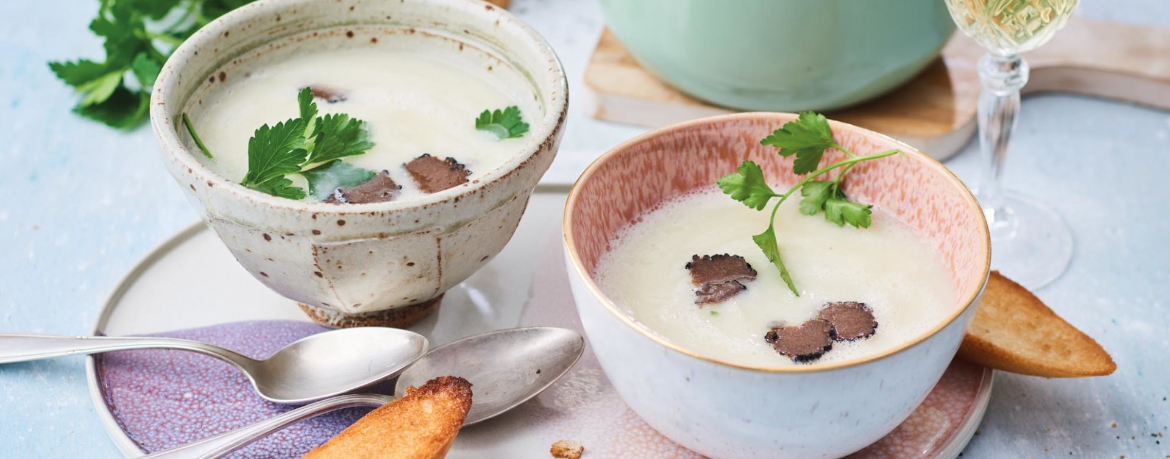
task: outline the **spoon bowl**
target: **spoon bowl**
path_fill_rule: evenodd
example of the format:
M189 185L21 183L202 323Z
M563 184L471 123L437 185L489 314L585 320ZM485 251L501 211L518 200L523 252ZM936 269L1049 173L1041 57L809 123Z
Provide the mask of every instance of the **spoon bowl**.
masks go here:
M379 327L361 327L335 330L313 335L294 342L261 361L257 361L249 372L258 393L269 400L287 404L302 404L355 390L393 377L426 353L429 345L426 337L407 330Z
M473 336L449 343L434 349L412 365L399 376L395 389L395 397L402 397L407 387L420 387L428 381L439 376L459 376L472 383L473 403L463 425L471 425L496 416L538 395L572 368L583 353L585 340L580 334L566 329L550 327L529 327L504 330Z
M243 372L262 398L276 403L300 405L352 391L393 377L426 353L430 343L422 335L406 330L377 327L360 327L335 330L313 335L289 344L263 360L257 360L218 346L192 340L158 337L123 337L57 336L17 334L0 334L0 364L71 355L140 349L171 349L197 352L224 360Z

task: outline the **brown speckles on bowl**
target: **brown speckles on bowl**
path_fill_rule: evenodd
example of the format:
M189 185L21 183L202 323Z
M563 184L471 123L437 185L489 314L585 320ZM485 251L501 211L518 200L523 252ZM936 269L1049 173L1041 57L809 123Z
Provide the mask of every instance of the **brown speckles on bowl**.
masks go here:
M429 0L425 2L343 2L258 2L208 26L178 48L157 82L159 100L149 107L165 153L168 170L184 185L183 192L203 204L205 220L249 272L282 289L283 294L343 316L426 303L442 292L463 281L506 244L524 210L524 199L514 200L517 195L527 196L553 159L563 127L565 78L555 57L531 30L502 10L487 14L481 5L463 0ZM230 72L238 83L258 59L315 47L389 45L388 39L420 40L425 37L452 54L459 47L475 67L514 65L531 84L546 112L534 115L529 137L513 159L471 183L419 198L417 202L364 203L344 208L309 201L283 200L248 189L211 172L185 143L191 141L173 119L225 85Z

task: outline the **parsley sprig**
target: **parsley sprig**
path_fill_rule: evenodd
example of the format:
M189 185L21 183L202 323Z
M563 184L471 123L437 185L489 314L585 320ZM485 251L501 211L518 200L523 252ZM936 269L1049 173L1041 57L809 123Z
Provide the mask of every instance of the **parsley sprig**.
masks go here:
M375 145L369 138L369 134L364 121L352 118L345 114L329 114L318 117L318 109L310 89L306 86L298 94L299 117L270 126L264 123L248 141L248 170L240 185L275 196L293 199L304 199L307 195L304 189L293 185L288 175L300 175L305 178L313 195L318 199L326 199L337 187L358 185L372 178L376 173L342 162L341 158L363 154ZM194 140L210 159L211 154L202 143L184 114L183 119Z
M484 110L475 121L475 129L489 132L495 135L500 140L504 139L521 137L529 130L529 125L523 122L519 108L516 106L509 106L502 110L498 109L493 111L489 110Z
M199 28L225 13L252 0L101 0L98 13L89 26L90 30L104 41L105 58L101 60L81 59L70 61L49 62L49 67L60 80L73 87L80 97L74 109L76 113L118 128L127 128L139 125L146 117L151 89L164 63L172 51Z
M858 163L894 155L902 152L896 149L864 156L855 155L834 141L828 122L823 115L804 111L796 120L789 122L761 140L761 144L778 147L781 157L795 156L793 172L805 177L784 193L777 193L768 186L760 166L751 161L744 161L736 172L721 177L717 183L725 194L755 210L763 210L773 198L779 198L772 209L769 226L765 232L753 236L753 240L780 273L782 279L796 296L801 296L782 261L774 226L777 209L790 196L800 189L801 199L798 210L805 215L815 215L823 211L826 219L840 226L848 224L858 228L868 228L871 223L872 206L850 201L839 186L848 171ZM834 148L846 154L848 158L817 169L827 148ZM841 171L834 180L813 180L837 168Z

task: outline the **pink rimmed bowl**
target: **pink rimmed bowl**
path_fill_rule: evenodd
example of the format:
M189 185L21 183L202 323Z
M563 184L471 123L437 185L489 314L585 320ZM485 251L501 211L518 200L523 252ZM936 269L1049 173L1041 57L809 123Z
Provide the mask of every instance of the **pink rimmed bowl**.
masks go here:
M957 293L955 311L922 336L908 337L904 344L874 356L834 363L777 367L751 367L725 362L680 347L637 322L598 287L594 275L599 260L621 229L668 198L709 186L749 158L762 166L767 178L790 187L798 178L792 174L792 160L780 157L774 147L759 145L759 140L797 116L783 113L747 113L701 119L657 129L616 146L593 163L574 185L567 202L563 226L572 290L585 331L604 371L627 404L661 434L694 451L718 459L834 458L850 454L880 439L902 422L923 400L951 362L970 323L989 272L990 244L984 215L968 188L941 164L913 148L885 136L844 123L830 121L835 141L859 156L899 148L907 154L857 164L842 185L851 198L888 210L939 250ZM825 163L844 158L841 152L829 151Z
M315 320L328 326L409 325L435 310L444 293L490 261L511 238L536 184L554 159L564 127L568 101L566 78L557 56L539 34L508 12L485 2L466 0L261 0L243 6L204 26L174 51L157 79L150 104L151 123L163 149L164 164L201 215L245 269L266 286L297 303ZM198 118L202 94L239 77L247 58L281 52L290 41L303 49L353 42L352 47L376 45L377 39L416 34L435 37L434 44L489 59L488 65L511 66L524 76L542 112L528 115L531 126L523 145L505 163L464 184L418 198L371 204L341 205L283 199L252 190L219 176L195 158L200 154L178 118L185 111Z

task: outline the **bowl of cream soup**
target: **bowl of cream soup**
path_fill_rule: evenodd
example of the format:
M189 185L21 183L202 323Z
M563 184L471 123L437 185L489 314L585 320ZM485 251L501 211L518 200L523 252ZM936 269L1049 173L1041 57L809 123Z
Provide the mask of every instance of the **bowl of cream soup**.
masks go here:
M464 280L500 251L515 230L532 190L555 156L567 109L567 84L558 57L537 33L503 9L476 0L411 0L388 2L349 0L261 0L239 8L202 28L175 51L158 76L150 108L152 126L163 148L164 163L209 226L253 277L296 303L316 321L330 326L409 325L435 310L446 290Z
M874 132L821 118L833 141L851 154L829 147L818 164L800 164L760 140L793 133L774 133L804 121L795 114L748 113L702 119L657 129L612 148L587 169L569 193L563 225L571 285L585 331L603 369L627 404L661 434L698 453L715 458L829 458L847 455L881 438L905 419L932 389L954 356L970 322L989 271L990 251L986 222L975 199L961 181L938 162L911 147ZM813 176L824 183L803 186L772 211L780 195ZM842 164L825 175L794 173L794 169L818 170ZM772 196L766 206L747 195ZM770 253L761 242L775 241Z

